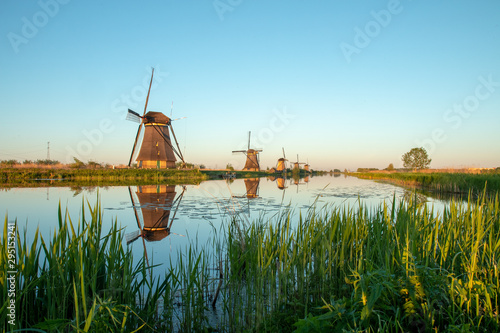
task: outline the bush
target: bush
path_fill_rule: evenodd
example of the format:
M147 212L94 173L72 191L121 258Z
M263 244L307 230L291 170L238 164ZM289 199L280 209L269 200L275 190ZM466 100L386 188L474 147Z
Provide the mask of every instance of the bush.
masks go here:
M85 163L78 159L79 158L74 157L74 161L75 161L74 163L70 164L70 168L77 169L81 169L85 167Z
M40 165L54 165L59 164L59 161L47 159L43 160L38 159L40 160L35 161L35 164Z
M4 160L0 161L0 165L2 166L11 167L17 164L21 164L16 160L10 159L12 160Z

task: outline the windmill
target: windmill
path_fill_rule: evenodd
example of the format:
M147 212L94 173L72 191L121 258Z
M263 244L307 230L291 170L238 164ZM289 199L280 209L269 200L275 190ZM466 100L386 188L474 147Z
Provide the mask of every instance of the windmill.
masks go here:
M308 173L310 173L310 165L308 163L308 159L307 162L304 166L304 170Z
M294 162L294 165L293 169L296 170L300 170L300 164L306 164L302 162L299 162L299 157L297 153L297 160L298 161Z
M172 126L172 122L184 118L172 119L160 112L150 111L146 113L154 72L153 68L150 84L142 117L138 112L128 109L127 119L139 123L139 125L128 165L131 166L137 146L138 140L140 136L143 125L144 127L144 135L137 158L138 166L142 168L175 168L176 154L185 166L185 161L178 143ZM176 147L173 146L170 135L170 130L175 141Z
M288 161L286 158L285 154L284 147L282 147L283 155L283 157L278 159L276 170L278 172L286 172L286 161Z
M244 153L247 157L245 165L243 169L245 171L260 171L260 168L258 154L259 153L263 151L262 149L251 149L250 146L250 141L251 133L249 130L248 145L248 149L246 150L242 150L232 151L233 155L235 153Z
M186 189L184 186L181 195L176 197L175 185L146 185L142 186L138 186L136 194L140 205L136 205L132 191L130 186L129 191L137 223L139 230L126 235L128 245L139 238L149 241L158 241L170 235L171 227L181 201ZM142 226L138 215L140 211L142 218ZM173 215L170 219L171 210L175 210Z

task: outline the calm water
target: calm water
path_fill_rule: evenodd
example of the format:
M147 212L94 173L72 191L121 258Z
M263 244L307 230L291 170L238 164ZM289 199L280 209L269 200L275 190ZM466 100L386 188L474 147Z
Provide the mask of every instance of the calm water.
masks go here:
M337 206L348 205L355 208L359 200L369 206L376 206L385 201L392 202L394 194L398 200L409 192L403 188L373 181L341 176L322 176L302 179L298 181L266 178L228 181L223 180L207 181L197 185L158 185L79 188L61 187L39 188L17 188L0 190L0 212L8 215L9 221L17 219L19 231L26 229L30 240L37 227L46 239L53 233L58 223L57 210L60 202L63 210L67 209L75 225L81 216L82 203L88 201L93 207L99 196L103 210L104 231L116 218L124 229L130 244L123 245L131 247L135 258L142 256L146 250L149 258L156 264L169 262L171 256L175 257L176 251L185 249L190 243L204 245L212 239L215 230L219 230L228 222L231 215L237 214L244 219L251 221L262 216L271 217L287 204L297 212L305 211L315 203L317 207L322 207L326 204ZM445 203L428 197L427 202L440 211ZM169 227L170 233L165 230Z

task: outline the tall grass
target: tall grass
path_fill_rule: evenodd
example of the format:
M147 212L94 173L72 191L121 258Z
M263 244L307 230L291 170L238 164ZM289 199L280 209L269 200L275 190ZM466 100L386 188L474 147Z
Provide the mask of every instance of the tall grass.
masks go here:
M26 230L17 233L17 255L16 328L7 324L6 311L7 302L5 274L0 279L0 298L2 302L0 318L4 330L18 328L36 328L48 331L61 332L113 331L118 332L130 332L142 327L154 327L159 297L165 292L169 277L164 278L163 282L155 281L146 272L146 263L141 259L136 267L132 267L132 256L130 251L122 247L123 234L116 220L112 223L109 232L103 233L102 226L102 218L100 204L93 207L88 204L88 212L82 207L82 219L76 224L59 207L58 216L58 228L49 240L45 240L37 230L32 241L28 241ZM6 217L0 249L1 253L0 270L7 272L7 263L5 256L7 248L7 217Z
M343 329L363 332L388 331L496 331L500 330L498 261L500 257L500 209L498 195L491 199L482 196L478 201L464 203L452 201L442 214L437 214L427 206L409 201L393 202L371 210L361 204L357 207L325 208L300 216L296 225L288 211L270 223L255 223L248 227L242 239L234 228L230 228L228 251L231 272L225 297L239 303L230 307L236 312L228 318L238 327L255 324L259 331L293 331L305 332L326 330L339 331Z
M407 332L491 332L500 330L499 306L500 210L499 197L483 195L478 198L452 202L439 214L412 197L371 208L364 205L314 208L302 213L285 209L270 219L263 217L252 223L233 218L203 248L193 243L174 256L164 275L157 277L142 259L134 268L131 253L123 247L122 231L114 221L109 233L103 234L99 204L87 208L88 212L76 226L59 208L59 227L48 244L37 231L33 242L27 243L26 233L18 235L19 274L18 278L17 313L18 328L34 327L48 331L131 332L135 330L194 332L215 330L222 332L315 332L320 331ZM5 271L6 231L4 227L1 268ZM1 282L1 299L6 300L4 277ZM5 323L5 300L0 318Z
M438 172L433 173L411 172L402 172L386 173L382 172L354 173L350 175L365 179L386 180L404 186L416 186L441 193L459 193L467 195L470 191L475 195L480 195L485 188L488 193L495 193L500 190L500 174L497 170L492 172L479 174L465 173L460 173Z

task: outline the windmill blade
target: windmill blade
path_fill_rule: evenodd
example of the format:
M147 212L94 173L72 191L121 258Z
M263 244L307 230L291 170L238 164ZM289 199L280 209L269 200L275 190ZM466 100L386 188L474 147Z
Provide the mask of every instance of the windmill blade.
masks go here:
M176 152L178 156L182 161L184 164L186 163L184 159L180 148L177 140L175 134L172 124L170 124L170 128L175 141L177 148L177 152L174 148L174 152Z
M141 233L140 230L136 230L136 231L131 232L125 235L127 245L131 244L132 243L137 240L137 239L141 237Z
M133 147L129 161L128 166L130 167L132 163L133 158L137 144L141 131L143 124L142 122L141 122L138 128L138 129L134 143Z
M174 200L173 205L175 205L176 204L174 211L174 213L171 219L171 221L169 225L169 230L170 230L176 215L181 201L186 190L186 186L183 186L183 190L181 194ZM177 204L176 203L177 200Z
M141 116L136 112L130 109L128 109L127 117L126 118L127 120L139 123L141 122Z
M245 153L248 151L244 150L239 150L235 151L232 151L232 153Z
M142 122L139 126L136 136L136 138L133 147L129 162L128 166L130 167L132 163L133 158L137 144L137 143L142 127ZM152 68L152 74L149 87L147 96L144 109L143 116L143 118L146 113L149 97L153 79L154 73L154 68Z
M149 87L147 96L144 109L143 116L145 115L148 103L150 92L152 84L154 72L154 68L152 68L152 74Z
M131 199L132 205L132 206L136 220L139 230L142 230L142 227L140 223L138 214L135 203L131 187L129 186L128 185L129 194Z
M187 118L188 117L181 117L179 118L169 120L171 121L175 121Z
M282 147L283 155L283 159L286 160L285 151L284 152L284 147Z
M248 144L248 149L250 149L250 143L251 131L249 131Z

